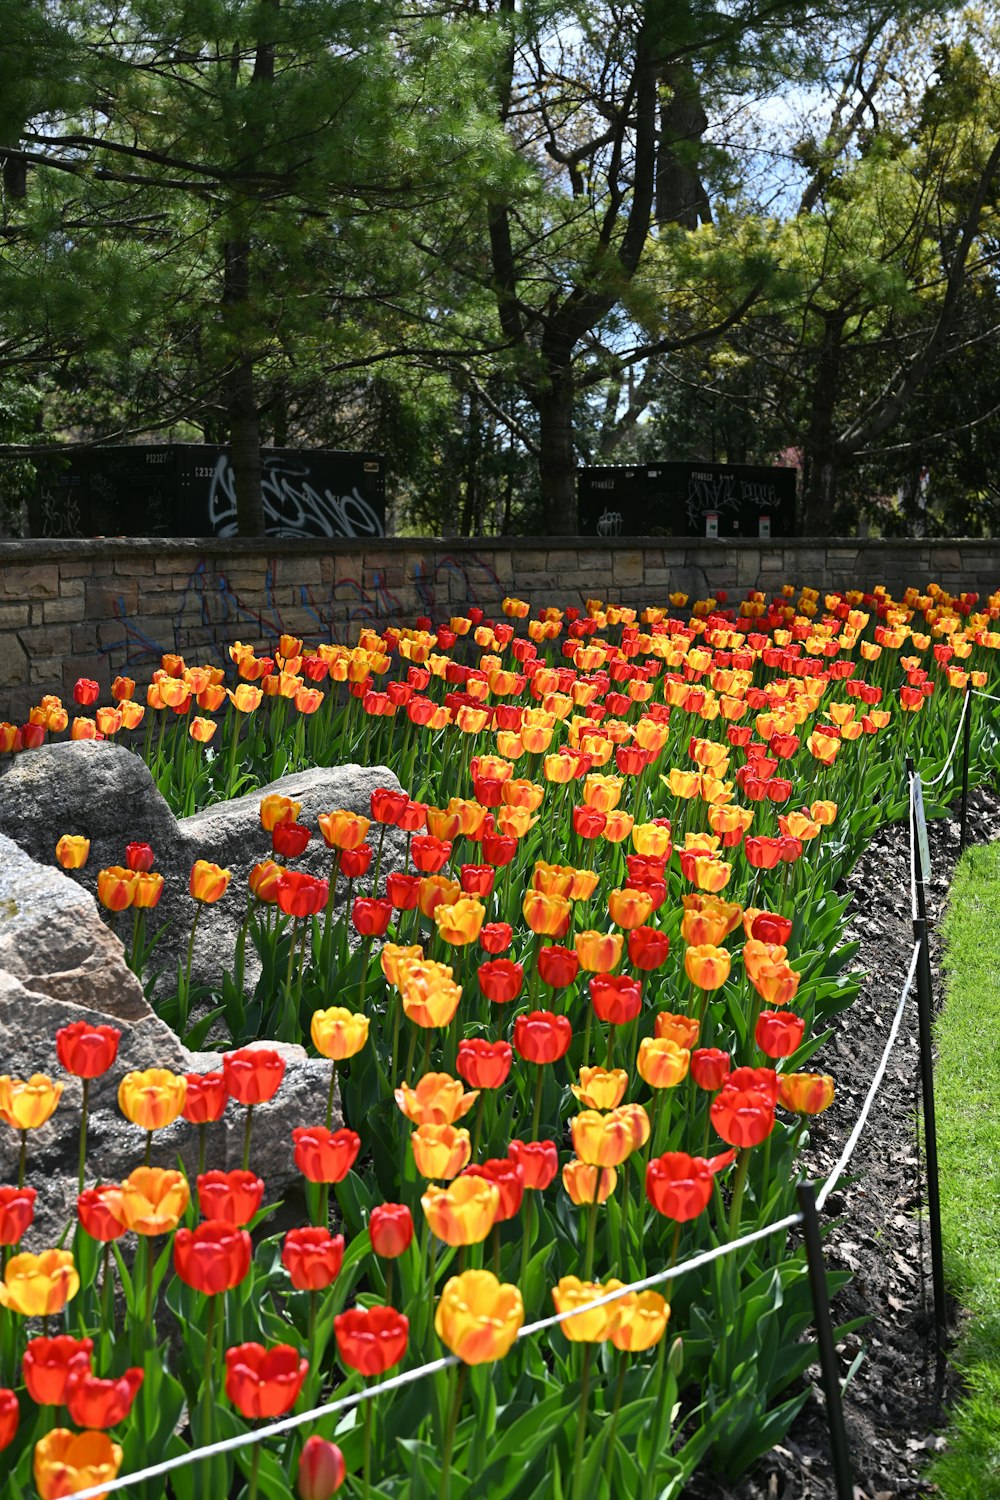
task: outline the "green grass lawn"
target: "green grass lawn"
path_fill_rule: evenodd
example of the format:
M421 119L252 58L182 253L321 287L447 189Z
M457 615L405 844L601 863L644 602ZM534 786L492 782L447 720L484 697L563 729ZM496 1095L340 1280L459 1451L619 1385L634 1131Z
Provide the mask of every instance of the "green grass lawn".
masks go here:
M936 1026L938 1054L936 1093L946 1271L950 1288L969 1315L955 1355L966 1379L966 1393L947 1430L948 1449L935 1460L929 1475L944 1500L1000 1500L1000 843L968 850L956 872L944 929L945 1006Z

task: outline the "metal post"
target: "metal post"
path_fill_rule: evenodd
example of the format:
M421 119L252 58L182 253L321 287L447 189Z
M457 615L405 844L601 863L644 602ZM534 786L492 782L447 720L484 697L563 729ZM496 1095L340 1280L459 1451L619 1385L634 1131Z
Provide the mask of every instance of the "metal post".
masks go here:
M912 830L917 912L913 920L914 939L921 945L916 975L917 985L918 1027L927 1187L927 1206L931 1257L938 1381L940 1385L947 1337L947 1306L945 1285L934 1092L934 1070L932 1024L933 1003L931 966L923 868L916 827ZM912 760L907 757L907 773L911 778L915 774Z
M972 689L971 679L967 681L965 693L965 715L963 733L961 807L960 824L960 854L965 851L967 838L967 824L969 777L971 746Z
M803 1217L803 1231L812 1299L822 1380L826 1401L837 1500L854 1500L853 1477L842 1403L840 1378L835 1347L826 1276L814 1187L812 1183L801 1183L796 1191Z

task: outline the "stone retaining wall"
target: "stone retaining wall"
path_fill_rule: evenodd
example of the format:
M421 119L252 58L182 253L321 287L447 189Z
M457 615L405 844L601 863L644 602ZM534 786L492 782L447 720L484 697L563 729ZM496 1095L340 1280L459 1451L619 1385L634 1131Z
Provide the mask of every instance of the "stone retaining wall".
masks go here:
M535 606L580 604L590 596L627 604L663 602L674 589L699 597L724 588L735 597L756 586L773 593L784 581L825 589L885 584L893 590L934 581L951 590L971 589L985 595L1000 586L1000 540L913 540L803 539L782 541L628 538L601 541L533 538L465 539L382 538L359 542L134 539L0 542L0 719L18 717L45 690L67 695L78 675L96 677L106 692L111 677L127 668L148 673L167 649L195 660L219 660L228 641L270 642L283 630L317 639L349 639L363 622L382 623L461 613L471 603L495 614L505 593L515 593Z

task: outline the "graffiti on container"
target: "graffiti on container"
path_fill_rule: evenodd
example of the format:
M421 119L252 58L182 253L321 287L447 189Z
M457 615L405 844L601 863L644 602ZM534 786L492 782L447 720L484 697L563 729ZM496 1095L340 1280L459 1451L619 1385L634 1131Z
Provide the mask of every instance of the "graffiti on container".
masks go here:
M262 489L267 534L291 537L313 536L366 538L384 535L383 522L376 510L361 496L356 486L347 494L337 495L327 487L320 488L312 482L312 468L307 458L299 460L277 457L263 460ZM235 472L227 455L219 456L211 472L208 491L208 509L210 530L223 538L238 534Z
M612 511L605 508L597 523L597 534L601 536L616 536L621 534L623 527L623 514L619 511Z
M732 511L738 512L744 504L756 504L765 510L778 509L779 501L774 484L765 481L749 480L733 473L719 473L703 470L692 470L688 478L687 513L693 531L699 531L702 518L709 512L721 513Z

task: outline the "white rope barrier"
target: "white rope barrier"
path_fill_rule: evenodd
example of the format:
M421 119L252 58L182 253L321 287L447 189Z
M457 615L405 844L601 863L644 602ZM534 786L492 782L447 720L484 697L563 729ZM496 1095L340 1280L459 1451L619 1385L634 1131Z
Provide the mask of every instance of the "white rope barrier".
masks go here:
M936 777L931 780L922 781L925 787L934 787L943 780L951 765L958 747L961 738L966 716L969 710L969 694L963 695L962 708L953 742L947 758L943 767Z
M920 942L914 942L909 968L891 1026L881 1060L874 1076L860 1114L836 1164L816 1198L817 1212L821 1210L843 1174L852 1156L882 1082L899 1032L906 1003L914 983L921 947Z

